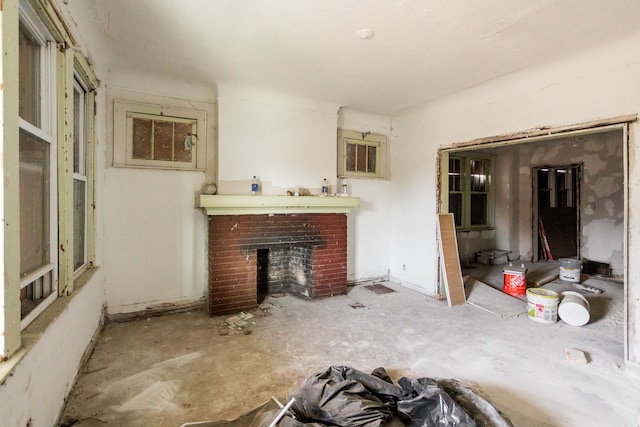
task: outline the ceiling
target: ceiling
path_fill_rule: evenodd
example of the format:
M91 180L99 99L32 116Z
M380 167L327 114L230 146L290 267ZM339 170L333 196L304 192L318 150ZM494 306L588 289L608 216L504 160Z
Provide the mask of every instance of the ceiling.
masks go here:
M291 0L62 0L60 6L75 21L82 43L88 50L101 78L108 82L113 73L147 74L216 88L221 81L263 88L338 104L363 111L390 114L419 103L472 86L532 65L549 61L623 37L640 29L640 1L635 0ZM372 29L373 37L364 39L356 33L364 29Z

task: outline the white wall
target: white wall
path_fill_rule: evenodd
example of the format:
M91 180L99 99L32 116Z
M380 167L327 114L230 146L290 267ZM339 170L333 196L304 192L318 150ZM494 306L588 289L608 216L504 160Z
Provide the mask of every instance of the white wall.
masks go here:
M362 203L349 215L348 226L349 255L348 280L357 280L384 276L388 274L390 227L390 199L391 181L376 179L349 179L350 195L360 197ZM383 134L389 136L388 142L393 150L393 145L390 138L392 126L390 117L353 110L346 108L340 108L337 126L342 129Z
M392 162L394 173L391 202L392 210L391 275L415 284L426 293L436 293L437 284L434 261L437 257L435 219L437 186L435 160L438 148L459 142L524 130L546 125L555 126L640 112L640 50L636 49L640 41L640 32L626 39L541 66L521 71L413 108L394 118L395 146ZM633 331L640 328L640 320L635 313L640 284L640 248L637 243L640 238L640 219L631 211L629 217L629 270L626 278L630 288L631 337L629 348L632 360L637 360L640 350L640 344ZM629 205L636 205L640 188L640 171L636 168L635 147L640 136L637 124L632 125L634 141L630 160ZM402 263L407 260L412 263L422 262L415 271L402 271Z
M104 250L107 310L111 314L139 311L162 304L196 301L204 295L207 284L206 262L207 232L206 216L196 207L196 195L206 181L212 181L215 176L215 126L209 130L207 172L111 167L113 144L112 119L113 99L121 99L186 108L190 107L207 111L210 126L215 124L215 105L210 92L137 76L113 76L113 84L109 83L105 108L109 125L106 134L107 148L104 153L107 167L104 173L104 205L105 227ZM137 90L122 89L126 85ZM177 93L166 93L173 88Z
M260 89L219 82L218 112L219 117L218 146L218 193L223 194L249 194L252 175L257 175L261 182L263 195L283 195L289 190L295 190L304 187L319 195L323 179L327 178L330 184L330 192L335 192L337 183L337 129L339 125L352 129L364 129L387 134L390 130L390 119L369 113L341 110L338 115L339 105L307 99ZM353 210L348 217L348 276L350 280L387 275L389 226L388 219L389 181L379 180L349 180L350 195L361 198L361 206Z
M15 368L13 375L7 377L6 382L0 386L0 423L4 426L18 426L49 427L56 424L66 398L73 385L80 366L81 359L91 339L99 326L102 315L103 291L102 283L103 277L99 270L86 285L75 294L70 302L46 329ZM50 306L49 312L56 310ZM60 304L60 299L53 304Z

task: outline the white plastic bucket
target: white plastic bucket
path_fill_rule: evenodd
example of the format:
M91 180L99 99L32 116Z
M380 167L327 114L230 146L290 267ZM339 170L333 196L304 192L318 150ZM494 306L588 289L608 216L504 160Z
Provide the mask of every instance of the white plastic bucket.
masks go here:
M560 258L559 261L560 268L559 269L559 276L560 280L561 280L573 283L580 283L582 266L582 262L579 260L568 258Z
M571 291L566 291L561 293L561 301L558 310L559 317L565 322L574 326L582 326L588 323L590 319L590 306L586 298L577 292Z
M528 311L528 317L536 322L549 324L557 322L558 310L558 304L559 298L557 293L550 290L538 288L530 288L526 291Z

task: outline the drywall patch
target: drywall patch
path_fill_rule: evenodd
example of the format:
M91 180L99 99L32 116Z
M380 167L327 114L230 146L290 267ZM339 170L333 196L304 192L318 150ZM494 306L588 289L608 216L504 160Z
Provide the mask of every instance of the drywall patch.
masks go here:
M604 198L608 197L621 190L620 185L616 181L615 177L611 176L606 177L602 177L598 178L592 188L593 193L599 198Z
M590 176L596 175L606 170L608 166L607 161L598 154L585 154L583 157L585 168L588 172L588 175L585 175L585 180Z
M600 219L591 222L584 227L583 238L584 246L588 247L588 259L595 260L611 260L617 251L622 251L622 241L616 239L612 239L611 236L621 235L623 226L622 224L616 225L616 219Z

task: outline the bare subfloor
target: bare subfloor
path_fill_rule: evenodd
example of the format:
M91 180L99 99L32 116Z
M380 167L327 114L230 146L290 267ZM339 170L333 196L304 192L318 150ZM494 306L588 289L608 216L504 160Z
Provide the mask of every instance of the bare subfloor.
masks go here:
M196 311L122 323L108 323L68 400L62 419L69 426L179 426L184 423L232 418L274 396L282 402L307 376L333 365L347 365L368 373L376 367L384 366L395 381L401 376L455 378L470 386L491 402L518 427L533 426L637 426L640 406L640 381L623 365L623 285L605 282L597 284L605 292L597 297L588 296L592 306L592 323L582 327L571 326L560 321L554 324L538 324L527 317L522 302L522 313L504 318L468 304L450 308L445 301L438 301L392 283L383 283L398 292L379 295L365 289L362 285L350 288L348 295L312 301L289 296L268 298L253 314L255 323L248 330L221 336L227 316L209 318L205 312ZM589 363L581 364L567 360L564 351L570 347L586 352Z

